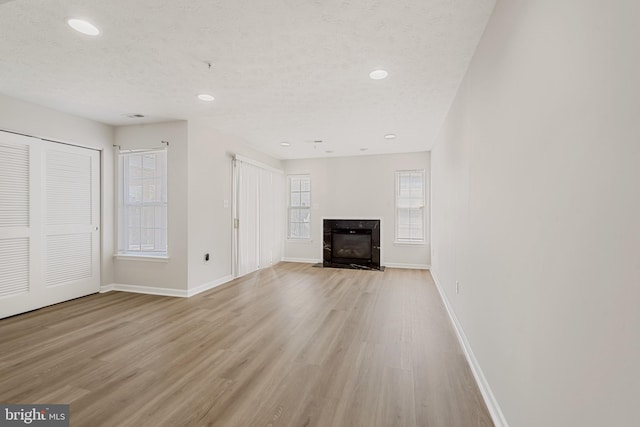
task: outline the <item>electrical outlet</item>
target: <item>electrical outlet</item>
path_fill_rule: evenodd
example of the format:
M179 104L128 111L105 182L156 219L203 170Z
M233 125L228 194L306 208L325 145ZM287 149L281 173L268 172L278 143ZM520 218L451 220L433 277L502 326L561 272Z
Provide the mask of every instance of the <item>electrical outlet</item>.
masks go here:
M459 294L460 289L459 282L460 281L456 281L456 294Z

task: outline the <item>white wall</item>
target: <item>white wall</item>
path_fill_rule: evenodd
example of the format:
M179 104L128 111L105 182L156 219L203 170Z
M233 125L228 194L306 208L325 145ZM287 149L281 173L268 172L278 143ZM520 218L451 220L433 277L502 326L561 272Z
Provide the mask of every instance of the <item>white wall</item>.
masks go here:
M640 380L640 282L640 189L640 50L639 1L539 0L535 1L499 1L432 154L433 248L432 270L449 301L507 421L513 426L638 426L637 391ZM455 293L455 280L460 281L460 294Z
M112 257L114 241L113 169L113 154L112 147L114 140L114 129L107 125L67 114L0 94L0 129L12 131L38 137L97 149L101 150L102 173L101 180L102 251L101 270L101 285L112 283L114 276L114 267Z
M169 260L165 262L158 262L147 260L140 260L116 259L115 264L115 283L121 285L139 286L187 291L187 261L188 257L187 232L188 209L187 172L188 168L187 157L188 129L186 121L174 121L163 123L117 127L115 134L116 143L123 149L158 148L164 147L161 141L169 141L168 156L168 191L167 195L168 243Z
M189 259L189 291L201 289L231 278L232 271L232 159L234 154L240 154L279 169L283 169L280 161L253 149L242 140L216 131L205 119L189 120L188 192L189 196L188 233ZM209 253L211 257L209 262L204 262L204 253Z
M298 242L290 240L285 243L284 259L322 261L322 218L367 218L382 219L382 264L387 265L416 267L427 267L430 263L430 251L428 227L427 228L427 243L422 245L400 245L394 243L395 217L394 205L395 195L395 170L425 169L428 185L430 170L430 154L427 152L402 154L293 160L283 161L286 174L311 174L312 204L311 218L312 228L310 242ZM429 224L428 211L426 224Z

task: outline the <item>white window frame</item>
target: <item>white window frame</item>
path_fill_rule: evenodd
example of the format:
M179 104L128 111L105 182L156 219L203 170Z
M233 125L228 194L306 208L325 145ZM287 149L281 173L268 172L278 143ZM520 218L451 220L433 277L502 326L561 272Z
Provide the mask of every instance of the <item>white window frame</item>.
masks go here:
M292 175L287 175L287 239L295 241L307 241L311 240L312 215L311 216L312 196L312 191L311 178L310 174L296 174ZM309 225L309 236L292 236L291 231L291 213L293 209L302 210L307 210L309 219L308 223ZM309 182L309 206L304 206L300 205L296 206L292 205L292 179L307 179ZM301 195L304 191L300 191ZM298 222L302 224L306 222Z
M400 244L424 244L426 240L426 177L425 170L400 170L395 172L395 201L394 205L395 217L395 243ZM402 209L415 210L419 210L420 214L420 221L422 234L419 238L403 237L399 237L399 231L400 227L399 218L399 211ZM421 175L422 189L421 196L418 198L413 198L414 205L410 206L405 206L401 205L400 194L400 183L401 177L414 175L416 174Z
M118 153L118 235L117 248L118 246L117 258L138 259L153 259L164 260L168 259L168 199L167 180L168 160L167 149L144 149L142 150L123 150ZM164 193L164 200L151 202L126 203L126 184L129 178L125 169L124 163L124 158L136 155L144 155L146 154L161 154L165 157L163 163L164 169L162 172L161 181L164 188L160 193ZM164 208L165 227L160 227L160 231L165 233L161 238L166 242L166 247L162 250L141 250L130 249L128 241L127 212L127 208L133 206L143 208L144 207L159 207Z

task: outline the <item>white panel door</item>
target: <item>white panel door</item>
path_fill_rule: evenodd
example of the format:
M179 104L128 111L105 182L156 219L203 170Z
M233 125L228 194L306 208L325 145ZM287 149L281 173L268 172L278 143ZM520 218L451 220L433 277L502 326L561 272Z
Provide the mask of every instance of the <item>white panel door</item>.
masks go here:
M100 277L100 241L99 176L100 160L98 151L48 142L32 138L0 132L0 318L9 316L75 298L99 291Z

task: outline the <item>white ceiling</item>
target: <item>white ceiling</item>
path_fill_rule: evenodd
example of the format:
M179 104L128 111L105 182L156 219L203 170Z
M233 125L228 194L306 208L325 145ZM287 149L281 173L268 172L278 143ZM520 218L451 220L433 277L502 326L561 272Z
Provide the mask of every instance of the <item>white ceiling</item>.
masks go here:
M69 0L0 0L0 93L113 125L125 125L179 119L205 118L221 131L244 138L249 144L278 158L296 158L422 151L428 150L443 121L496 0ZM68 17L86 17L103 31L95 39L75 32L65 24ZM387 80L369 80L369 72L379 68L389 71ZM213 94L217 100L207 104L195 96L204 92ZM137 113L147 116L143 119L130 119L125 116ZM397 133L396 140L384 140L386 133ZM288 149L278 146L283 140L292 143Z

